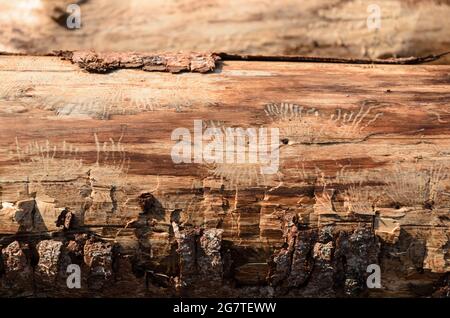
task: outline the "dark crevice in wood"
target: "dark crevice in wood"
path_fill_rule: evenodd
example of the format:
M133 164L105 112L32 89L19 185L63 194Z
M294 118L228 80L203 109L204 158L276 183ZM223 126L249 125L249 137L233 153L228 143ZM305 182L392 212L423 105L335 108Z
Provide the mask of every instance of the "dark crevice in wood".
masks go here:
M348 58L325 57L311 56L283 55L247 55L223 53L216 53L223 61L253 61L276 62L300 62L323 63L359 64L382 64L405 65L421 64L435 61L450 53L450 51L447 52L419 57L392 58L382 59L370 59Z

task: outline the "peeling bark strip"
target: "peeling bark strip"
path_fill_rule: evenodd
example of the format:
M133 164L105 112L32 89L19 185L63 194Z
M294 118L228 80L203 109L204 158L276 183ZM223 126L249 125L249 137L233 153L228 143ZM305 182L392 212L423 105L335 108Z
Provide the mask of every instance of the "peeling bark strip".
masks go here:
M141 69L145 71L155 71L175 73L186 72L192 72L205 73L214 70L216 66L216 62L219 58L217 55L209 53L199 53L151 54L130 52L128 53L106 53L87 51L62 51L54 54L61 56L65 59L77 64L82 68L93 73L105 73L119 69Z
M213 74L148 72L125 69L119 73L99 74L86 72L58 56L37 56L0 55L0 295L11 297L39 296L100 297L275 297L445 297L450 291L450 66L422 65L372 65L225 60ZM226 131L229 127L253 131L278 129L278 173L261 175L259 162L173 162L171 154L178 142L194 152L201 149L195 136L203 136L203 151L210 146L206 131ZM141 54L117 59L93 55L104 70L125 65L133 68L141 62ZM67 287L67 267L72 264L81 271L81 289ZM381 269L381 288L372 289L365 283L373 264ZM172 137L175 130L184 132L182 140Z

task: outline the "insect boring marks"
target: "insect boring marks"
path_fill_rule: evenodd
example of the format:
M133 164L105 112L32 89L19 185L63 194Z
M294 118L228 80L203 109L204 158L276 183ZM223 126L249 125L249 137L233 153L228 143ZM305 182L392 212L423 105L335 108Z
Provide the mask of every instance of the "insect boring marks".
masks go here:
M171 141L176 141L171 150L171 157L174 163L195 163L218 164L227 163L232 164L236 163L241 164L258 164L260 169L261 174L274 174L278 172L279 164L279 128L266 128L262 127L258 128L236 128L228 127L224 128L212 127L204 129L203 120L194 120L193 136L189 129L184 127L173 130L171 137Z

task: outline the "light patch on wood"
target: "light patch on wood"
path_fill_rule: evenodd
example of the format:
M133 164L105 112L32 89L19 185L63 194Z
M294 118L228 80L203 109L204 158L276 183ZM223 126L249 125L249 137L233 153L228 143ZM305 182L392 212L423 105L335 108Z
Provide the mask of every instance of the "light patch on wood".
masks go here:
M342 192L344 199L344 208L350 213L375 215L376 205L379 199L380 194L376 191L374 186L368 186L364 185L371 180L369 172L366 170L362 171L350 172L347 168L349 167L344 167L337 172L335 180L336 184L342 184L347 186Z
M432 164L424 166L425 165L416 165L417 170L414 170L403 167L399 164L396 164L392 177L387 180L386 195L391 198L394 203L403 206L412 206L423 205L429 208L441 205L442 194L444 191L444 181L449 178L449 172L447 167L440 163L433 162Z
M20 141L16 137L16 153L20 167L22 172L26 172L31 181L40 182L46 180L62 180L71 179L81 174L83 170L83 161L78 157L79 148L71 144L64 141L59 144L54 144L47 140L39 142L37 141L31 142L25 145L21 145ZM55 156L60 153L61 159Z
M279 127L282 138L286 138L290 144L320 144L333 142L351 142L364 140L369 134L365 132L366 128L373 124L383 113L375 111L376 106L370 106L362 105L357 111L346 110L339 108L335 110L335 113L328 116L321 111L315 108L310 108L295 104L289 103L282 103L278 104L267 104L264 109L266 115L271 118L273 126Z
M74 87L69 90L66 88L56 88L59 92L50 94L45 94L37 97L39 101L38 104L40 108L53 111L59 117L64 117L93 118L105 120L110 118L115 115L128 115L137 114L142 112L172 109L178 112L188 110L198 105L204 105L209 106L215 104L214 93L207 89L202 87L202 83L195 79L183 77L183 74L173 75L169 82L158 83L159 87L155 88L152 83L141 83L137 85L123 84L109 84L104 86L96 87L95 91L90 89L90 87ZM87 77L99 75L86 74Z
M262 168L268 164L256 163L250 163L248 159L250 148L248 144L244 144L243 154L247 157L245 157L246 163L241 163L235 162L231 163L225 162L221 163L205 164L207 166L210 176L220 179L222 183L232 187L237 186L267 186L274 176L262 173ZM225 121L211 120L207 120L203 122L203 129L214 128L220 129L225 137L227 133L226 129L227 129ZM234 148L234 158L242 154L236 152Z

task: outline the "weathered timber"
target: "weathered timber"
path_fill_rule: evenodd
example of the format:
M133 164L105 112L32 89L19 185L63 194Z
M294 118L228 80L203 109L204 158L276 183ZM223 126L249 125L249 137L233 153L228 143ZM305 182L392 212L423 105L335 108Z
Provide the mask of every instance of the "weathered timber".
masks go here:
M0 55L0 295L5 296L132 296L136 297L171 296L294 296L448 296L450 264L450 67L430 65L369 65L215 60L214 69L206 73L147 72L139 68L112 70L106 74L90 73L70 61L57 56L26 56ZM186 128L193 135L195 120L202 120L201 133L210 127L224 133L230 127L279 129L279 140L266 139L269 145L278 144L279 164L276 173L262 174L261 163L208 162L176 163L170 155L178 139L171 136L176 128ZM81 266L81 289L68 289L66 268L70 263ZM381 267L381 289L367 289L367 269L371 263ZM185 144L196 149L193 139Z
M38 53L48 52L55 49L67 50L142 51L202 51L225 52L241 54L329 56L351 58L377 58L422 56L450 50L450 2L446 0L379 0L375 3L371 0L289 0L279 1L257 0L233 0L229 1L209 0L154 0L150 1L132 0L17 0L0 2L0 51ZM81 9L81 29L68 30L66 22L69 15L67 5L78 3ZM373 23L379 8L380 24ZM439 62L449 64L450 57Z

